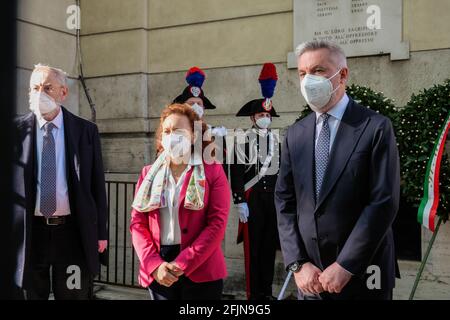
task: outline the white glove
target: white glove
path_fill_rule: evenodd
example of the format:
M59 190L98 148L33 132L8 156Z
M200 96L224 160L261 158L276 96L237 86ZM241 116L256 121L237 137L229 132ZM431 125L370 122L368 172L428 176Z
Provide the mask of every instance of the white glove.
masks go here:
M237 209L239 214L239 218L242 223L246 223L248 222L249 210L247 203L243 202L238 204L237 205Z
M214 127L211 132L213 134L211 135L222 137L227 135L227 128L223 126L219 126L221 127Z

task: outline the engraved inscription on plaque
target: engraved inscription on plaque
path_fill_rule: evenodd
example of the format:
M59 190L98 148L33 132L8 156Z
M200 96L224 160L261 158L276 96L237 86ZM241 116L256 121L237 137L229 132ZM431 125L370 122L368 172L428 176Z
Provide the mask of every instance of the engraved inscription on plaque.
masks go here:
M402 0L294 0L294 50L301 42L313 40L327 40L335 42L341 46L349 57L390 54L391 60L398 60L409 59L409 42L402 42ZM288 54L288 67L296 68L296 58L294 52Z

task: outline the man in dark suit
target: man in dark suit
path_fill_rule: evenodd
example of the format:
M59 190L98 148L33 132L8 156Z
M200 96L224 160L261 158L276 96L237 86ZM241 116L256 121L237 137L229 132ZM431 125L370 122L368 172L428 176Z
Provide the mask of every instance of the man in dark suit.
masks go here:
M92 297L92 279L99 271L99 254L105 251L107 244L107 208L104 175L98 130L95 124L80 118L67 111L62 105L68 93L66 75L62 70L37 64L32 74L30 81L30 113L18 117L15 122L16 140L13 175L14 181L14 207L13 214L15 241L19 249L16 254L15 285L23 291L25 299L48 299L51 288L55 299L88 299Z
M346 95L345 90L348 73L345 55L337 45L324 41L313 41L302 44L297 48L298 68L303 96L314 112L288 128L282 153L279 177L275 192L280 240L285 264L293 272L299 291L299 299L391 299L397 269L391 225L398 210L400 185L398 152L392 126L389 119L357 103Z

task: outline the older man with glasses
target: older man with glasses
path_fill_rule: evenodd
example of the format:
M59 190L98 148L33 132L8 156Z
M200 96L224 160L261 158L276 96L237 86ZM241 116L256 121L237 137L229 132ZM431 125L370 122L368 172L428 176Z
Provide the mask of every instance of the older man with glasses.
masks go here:
M92 280L99 270L99 254L105 251L107 244L107 208L104 175L99 135L97 125L73 115L61 105L68 95L67 76L62 70L44 65L37 65L32 73L30 81L29 104L31 112L17 118L15 122L16 134L16 151L14 155L14 191L15 195L13 215L16 241L19 249L16 254L17 266L14 279L17 287L22 290L26 299L48 299L51 291L56 299L88 299L92 297Z

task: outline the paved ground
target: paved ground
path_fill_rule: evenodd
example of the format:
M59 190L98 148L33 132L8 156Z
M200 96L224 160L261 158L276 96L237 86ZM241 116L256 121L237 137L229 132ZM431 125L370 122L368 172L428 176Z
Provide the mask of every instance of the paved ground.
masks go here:
M446 300L450 300L450 277L440 278L434 276L428 272L424 272L416 292L414 300L425 300L429 299ZM149 300L148 292L144 289L131 288L125 287L104 285L96 285L95 291L96 299L115 300ZM394 300L407 300L410 294L415 278L419 266L419 262L403 261L399 261L402 278L397 280L397 284L394 293ZM233 292L231 293L226 293L224 299L245 299L245 292ZM286 295L286 299L293 299L293 287L291 283L290 289ZM274 292L277 293L280 291L281 284L274 284Z
M437 277L426 271L424 271L415 293L414 300L450 300L450 277ZM408 299L414 283L415 278L419 268L420 264L419 262L404 261L400 261L399 264L402 279L397 279L396 286L394 290L394 300L406 300Z
M94 293L96 298L103 300L150 300L149 297L148 291L144 289L116 286L106 285L101 284L95 286Z

